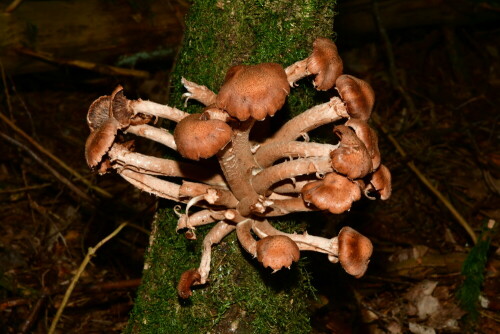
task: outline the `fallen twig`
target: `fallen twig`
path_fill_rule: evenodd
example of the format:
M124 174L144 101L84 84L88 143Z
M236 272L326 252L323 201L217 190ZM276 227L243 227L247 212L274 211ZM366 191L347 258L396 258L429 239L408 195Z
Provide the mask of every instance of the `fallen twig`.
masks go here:
M95 191L104 197L111 198L112 196L110 193L103 189L94 185L80 174L65 163L49 151L47 150L35 140L26 133L21 129L14 124L10 119L0 112L0 119L6 123L13 130L18 134L24 138L41 152L53 160L64 169L74 176L78 180L82 182L87 186Z
M101 246L117 235L128 223L125 222L119 225L113 232L103 239L94 247L89 247L88 251L86 256L78 268L76 273L67 289L60 306L59 307L49 329L48 334L52 334L55 330L58 322L67 303L73 291L78 280L93 256Z
M17 9L22 2L24 0L14 0L8 5L4 11L4 13L11 13L16 9Z
M49 165L44 161L35 153L26 146L13 138L1 132L0 131L0 136L12 144L20 148L29 154L34 159L46 169L56 177L59 181L65 185L76 194L85 200L89 202L93 201L91 197L89 196L56 170Z

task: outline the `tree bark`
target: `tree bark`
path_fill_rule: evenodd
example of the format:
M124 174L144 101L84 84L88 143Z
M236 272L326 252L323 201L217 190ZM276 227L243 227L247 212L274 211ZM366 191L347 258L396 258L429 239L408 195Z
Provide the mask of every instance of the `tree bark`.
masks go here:
M308 302L312 289L302 260L290 270L283 270L275 274L265 269L242 249L233 233L213 247L211 271L208 284L195 289L190 300L180 300L177 295L176 286L182 272L199 265L203 237L212 225L196 229L198 240L187 240L184 236L175 233L176 219L169 202L166 209L160 210L155 220L146 259L143 280L127 330L130 333L309 333L311 328L309 321ZM206 86L217 92L229 67L239 63L253 64L264 62L276 62L286 66L308 56L312 49L312 42L317 36L333 37L334 2L326 0L304 1L287 0L271 1L250 1L240 0L228 1L198 0L192 5L186 23L186 34L172 77L172 93L169 105L181 107L183 103L181 96L185 91L180 84L181 77ZM317 94L310 83L301 83L300 87L292 90L286 106L273 118L273 122L278 122L300 113L318 103L314 98ZM297 221L272 222L281 229L290 232L297 230ZM202 106L194 102L189 102L189 112L201 112Z

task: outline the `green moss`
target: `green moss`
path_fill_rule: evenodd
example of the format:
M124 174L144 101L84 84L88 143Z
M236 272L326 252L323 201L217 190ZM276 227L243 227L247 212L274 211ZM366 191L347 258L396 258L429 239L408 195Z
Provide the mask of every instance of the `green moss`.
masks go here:
M176 289L177 281L183 271L199 266L202 239L211 226L197 229L198 241L186 240L184 236L175 233L176 217L170 209L160 211L154 223L151 246L148 251L142 285L127 329L128 333L227 333L230 328L237 327L237 333L308 333L310 329L306 302L313 292L305 268L306 260L302 259L288 271L271 274L242 250L233 233L213 248L210 283L196 290L189 301L178 300ZM241 0L200 0L193 3L186 21L187 28L184 42L171 78L172 86L170 105L185 109L181 95L185 92L179 81L183 77L217 91L223 81L226 71L230 66L241 63L252 64L263 62L276 62L286 66L304 58L311 52L313 40L318 36L332 37L333 15L334 2L325 0L282 1L262 0L247 1ZM322 101L316 101L318 94L311 87L311 83L301 82L299 87L293 90L281 115L295 115ZM278 223L272 221L279 229L296 230L297 223L290 221ZM199 112L203 106L190 102L187 112Z

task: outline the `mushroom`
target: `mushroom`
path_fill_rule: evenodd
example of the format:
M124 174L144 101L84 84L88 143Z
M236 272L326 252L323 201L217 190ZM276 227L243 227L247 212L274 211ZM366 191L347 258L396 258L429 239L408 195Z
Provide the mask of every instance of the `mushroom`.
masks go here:
M341 265L347 273L357 278L363 276L367 269L369 261L373 251L373 245L369 239L350 227L346 226L341 229L338 235L338 249L339 253L338 258Z
M374 92L370 85L365 81L350 75L345 74L338 77L336 81L336 88L346 104L349 115L353 118L357 118L366 121L369 119L372 111L375 99L374 96Z
M258 120L262 120L268 115L273 116L283 105L290 90L285 72L281 65L274 63L264 63L256 65L239 65L231 67L227 73L224 82L216 98L216 107L226 110L228 114L242 121L252 118Z
M350 128L344 125L339 125L334 128L334 132L340 139L339 147L330 153L331 160L331 164L335 171L346 176L351 179L357 179L365 176L372 171L372 161L365 145L356 135L356 133Z
M231 127L222 121L218 120L207 120L203 119L203 114L192 114L181 120L177 125L174 131L174 137L178 151L182 156L192 160L198 160L201 158L209 158L213 156L231 141L232 133Z
M338 77L342 74L343 68L343 63L338 53L337 47L330 39L319 37L313 42L313 51L307 60L307 71L312 74L315 74L316 76L313 82L314 85L317 90L325 91L333 87Z
M271 235L257 241L257 260L262 263L265 268L270 267L275 272L283 268L283 267L290 268L293 262L297 262L300 257L300 252L296 243L287 236L283 235Z
M196 284L200 282L201 276L197 269L190 269L182 273L177 286L177 291L180 298L185 299L189 298L192 294L192 292L191 287Z
M384 165L380 165L377 171L372 174L369 180L369 184L365 187L364 192L365 196L370 199L377 199L372 194L377 192L382 200L387 200L390 196L392 191L391 180L391 174L388 168Z
M361 197L361 191L359 186L342 175L333 172L327 174L322 180L314 181L307 184L303 187L301 192L304 201L312 204L322 210L327 210L335 214L339 214L347 210L349 210L353 202L359 200Z
M359 119L351 118L344 124L353 129L358 137L365 145L372 162L372 171L376 170L380 165L381 160L380 153L378 145L378 137L374 129L369 126L367 122Z

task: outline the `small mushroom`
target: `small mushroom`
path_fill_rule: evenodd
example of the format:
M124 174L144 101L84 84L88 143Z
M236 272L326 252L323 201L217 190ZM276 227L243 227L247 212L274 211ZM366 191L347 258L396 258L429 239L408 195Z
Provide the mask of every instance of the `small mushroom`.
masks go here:
M333 87L338 77L342 74L343 68L343 63L338 53L337 47L330 39L319 37L313 42L313 51L307 60L307 71L312 74L315 74L316 76L313 82L316 89L322 91L327 90Z
M387 200L390 196L392 191L391 180L391 174L388 168L384 165L380 165L377 171L372 174L369 181L369 184L365 187L364 192L365 196L370 199L377 199L373 194L375 193L379 194L381 200Z
M374 96L374 92L370 85L365 81L350 75L345 75L345 74L338 77L336 81L336 88L346 104L347 110L349 114L352 118L357 118L366 121L369 119L372 111L375 99Z
M259 240L257 243L257 260L262 263L265 268L269 267L275 271L282 269L284 267L289 268L293 262L297 262L300 257L300 252L297 244L288 237L284 235L272 235Z
M226 145L230 142L232 135L232 131L231 127L222 121L214 119L205 120L202 114L192 114L182 119L177 125L174 131L174 138L178 151L182 156L192 160L198 160L201 158L209 158L213 156Z
M351 179L357 179L365 176L372 171L372 161L365 145L352 129L344 125L339 125L334 128L334 132L340 139L339 147L330 153L331 160L331 164L334 170L341 174L345 175Z
M185 299L189 298L192 294L192 292L191 287L196 284L200 282L201 276L197 269L190 269L182 273L177 286L177 291L180 298Z
M350 227L346 226L341 229L338 235L338 244L339 256L338 254L339 261L346 272L357 278L363 276L367 269L369 261L373 251L373 245L369 239Z
M367 122L359 119L351 118L344 124L353 129L358 137L365 145L372 162L372 170L376 170L380 166L381 158L379 149L378 144L378 137L374 129L369 126Z
M322 210L327 210L335 214L339 214L351 208L353 202L359 200L361 197L361 191L358 185L341 175L336 173L328 173L322 180L314 181L307 184L303 187L301 192L304 201L313 205Z
M110 108L111 100L110 96L106 95L107 96L102 96L97 99L93 102L89 108L87 115L87 123L91 131L95 131L100 127L110 118Z
M135 113L131 106L131 101L126 98L123 91L123 87L119 85L113 92L111 96L111 100L110 115L116 119L117 119L121 126L121 128L125 128L131 125L139 125L148 123L152 119L153 115L148 115L141 113Z
M290 90L286 74L281 65L274 63L263 63L256 65L239 65L231 67L227 72L224 83L220 89L216 99L216 107L227 111L229 115L236 118L242 122L250 118L261 120L268 116L273 116L283 105Z

